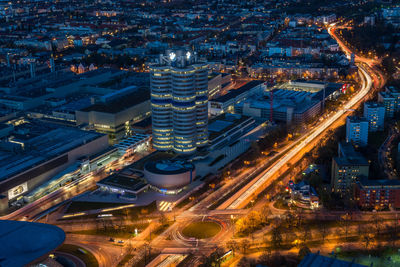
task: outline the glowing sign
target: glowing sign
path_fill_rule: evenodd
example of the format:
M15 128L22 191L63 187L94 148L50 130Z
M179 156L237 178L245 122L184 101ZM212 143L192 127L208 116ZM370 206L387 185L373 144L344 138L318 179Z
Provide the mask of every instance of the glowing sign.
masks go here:
M172 62L173 61L176 59L176 54L172 52L169 54L169 57Z
M8 190L8 196L9 200L10 200L28 191L28 187L26 182L24 183L19 185L15 187Z

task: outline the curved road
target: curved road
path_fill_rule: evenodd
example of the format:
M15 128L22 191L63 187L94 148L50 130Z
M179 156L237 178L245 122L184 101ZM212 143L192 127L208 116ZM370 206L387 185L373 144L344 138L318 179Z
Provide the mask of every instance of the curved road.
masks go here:
M256 194L262 186L278 173L281 169L286 167L287 163L289 163L291 159L297 156L320 135L343 116L346 112L354 107L358 103L364 99L373 87L383 85L385 81L383 75L378 71L373 69L376 62L374 60L361 57L356 57L362 83L361 88L357 94L344 105L342 109L339 110L324 121L318 126L311 131L307 138L301 141L284 156L274 164L271 167L271 168L262 175L254 179L255 182L245 190L241 190L233 196L236 198L226 209L238 209L245 206L252 195ZM334 29L330 28L329 33L337 40L339 44L347 54L351 52L336 35ZM364 63L371 67L366 67L363 63Z

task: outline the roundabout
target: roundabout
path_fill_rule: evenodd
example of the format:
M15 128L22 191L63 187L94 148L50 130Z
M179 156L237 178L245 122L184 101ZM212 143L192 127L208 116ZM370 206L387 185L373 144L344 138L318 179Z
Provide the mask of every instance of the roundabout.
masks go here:
M199 217L187 220L181 222L181 225L174 229L170 234L169 239L175 241L177 245L187 247L208 247L217 245L215 242L219 243L219 239L224 236L229 232L229 223L222 219L218 218L214 216L201 216L204 218L200 219Z
M194 221L185 226L182 230L182 234L186 237L191 238L202 239L206 239L211 238L218 234L222 229L221 225L216 222L212 221Z

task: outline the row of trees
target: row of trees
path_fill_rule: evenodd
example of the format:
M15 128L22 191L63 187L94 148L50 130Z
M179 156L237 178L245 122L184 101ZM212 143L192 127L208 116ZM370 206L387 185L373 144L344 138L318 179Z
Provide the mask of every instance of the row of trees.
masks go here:
M235 224L236 232L239 234L243 235L247 235L252 233L258 229L259 229L267 224L268 224L268 217L271 213L267 206L265 206L261 212L259 211L252 211L247 215L237 220Z

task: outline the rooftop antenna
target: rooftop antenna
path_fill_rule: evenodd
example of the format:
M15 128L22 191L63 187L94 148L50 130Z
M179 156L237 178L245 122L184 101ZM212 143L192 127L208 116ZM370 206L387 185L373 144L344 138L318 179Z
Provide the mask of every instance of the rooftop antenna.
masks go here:
M6 58L7 63L7 67L10 67L10 53L7 53Z
M50 63L50 69L52 73L55 72L55 63L53 53L51 54Z

